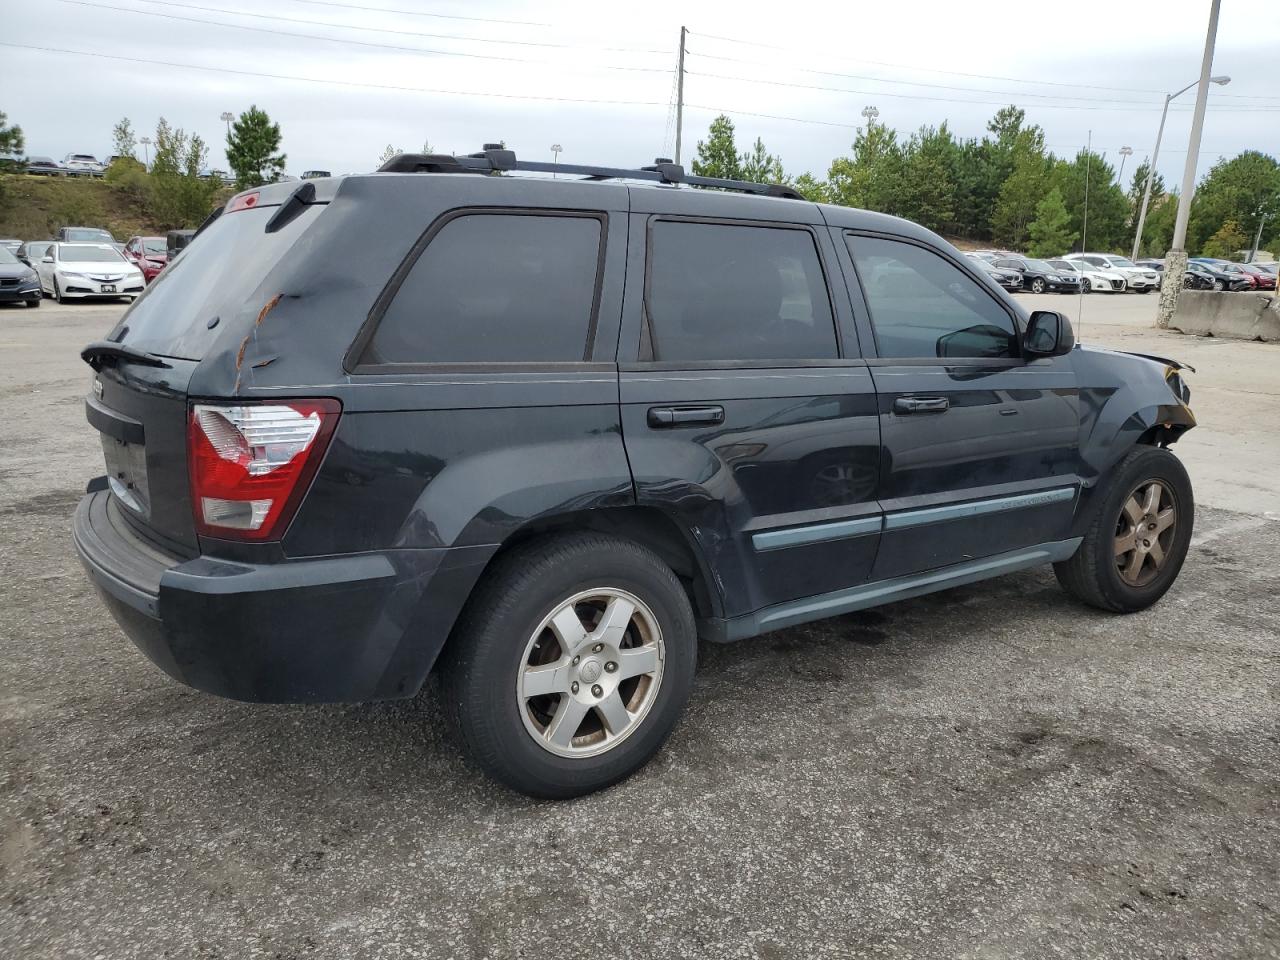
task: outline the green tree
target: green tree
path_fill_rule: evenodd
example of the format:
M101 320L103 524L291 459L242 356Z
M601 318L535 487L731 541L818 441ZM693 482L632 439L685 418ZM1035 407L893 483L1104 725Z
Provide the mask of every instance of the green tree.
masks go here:
M119 157L130 158L135 157L137 143L129 118L123 117L113 128L113 154Z
M739 169L744 181L781 184L787 181L780 158L769 154L761 138L757 137L752 149L739 157Z
M153 217L168 229L195 227L204 220L212 206L217 184L199 175L207 159L208 147L198 135L188 135L180 128L175 129L162 117L158 123L154 140L155 150L150 176L150 206Z
M1051 187L1052 158L1045 155L1043 131L1037 126L1017 129L1007 149L1013 161L1012 171L1003 182L997 198L991 221L993 238L998 242L1017 249L1026 243L1030 223L1035 218L1037 205ZM1001 131L1000 136L1005 137L1008 131ZM1013 111L1020 117L1023 111Z
M20 126L8 124L6 114L0 110L0 170L19 167L25 145L23 132Z
M286 154L278 153L281 143L281 133L279 125L272 122L266 112L253 105L233 123L227 138L227 157L236 179L236 188L240 190L278 180L285 170Z
M396 157L402 154L402 150L388 143L379 158L378 165L380 167Z
M828 203L833 202L830 186L826 181L819 180L807 172L798 176L792 185L798 192L808 200L813 202Z
M1136 229L1136 221L1145 191L1147 175L1150 168L1149 160L1144 159L1134 172L1127 195L1132 211L1131 222ZM1152 179L1152 184L1149 209L1166 193L1166 186L1162 176L1157 171Z
M1054 160L1052 171L1052 184L1060 190L1070 217L1070 228L1092 249L1119 249L1132 239L1129 231L1130 205L1121 187L1114 181L1115 171L1099 154L1081 150L1072 161Z
M1204 256L1235 260L1239 255L1239 251L1249 248L1251 240L1240 228L1239 224L1234 220L1227 220L1203 245L1202 252Z
M834 202L844 205L882 212L895 213L898 206L902 172L902 153L895 131L885 125L871 120L866 128L858 128L851 155L834 159L827 174Z
M743 181L744 177L736 146L734 125L728 116L721 114L711 122L707 141L699 140L692 163L693 175Z
M1140 255L1162 257L1171 248L1177 212L1178 198L1177 193L1166 193L1157 200L1152 200L1144 226L1143 237L1139 250Z
M1069 249L1079 235L1071 226L1069 213L1059 188L1055 187L1036 205L1036 217L1028 227L1029 238L1028 253L1034 257L1046 258L1060 256Z
M896 213L931 229L940 231L954 226L954 199L956 192L953 176L956 148L947 126L944 122L939 128L924 126L910 138L903 148L901 156L901 178L897 192Z
M1249 150L1214 165L1199 185L1193 197L1187 244L1189 250L1202 249L1213 234L1229 221L1235 221L1238 230L1251 234L1256 231L1260 218L1265 216L1269 223L1280 214L1280 160L1257 151Z

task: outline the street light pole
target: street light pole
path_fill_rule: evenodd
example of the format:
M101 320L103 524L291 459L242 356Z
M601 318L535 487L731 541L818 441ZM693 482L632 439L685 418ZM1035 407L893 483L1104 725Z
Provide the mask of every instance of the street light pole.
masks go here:
M1214 52L1221 0L1211 0L1209 20L1187 154L1179 199L1172 246L1167 255L1156 326L1167 329L1175 311L1181 290L1187 262L1185 241L1196 174Z
M879 110L874 106L868 105L859 113L867 120L869 128L879 116Z
M1122 158L1120 167L1117 178L1123 190L1123 170L1128 157L1134 152L1132 147L1126 145L1120 148L1119 153Z
M558 165L558 155L563 149L559 143L554 143L550 148L553 153L553 165ZM553 172L553 179L557 178L555 172Z
M220 114L220 119L225 122L227 130L227 136L230 137L230 124L235 119L233 114L229 111L225 111Z
M149 169L149 148L152 143L151 137L144 137L139 141L144 147L144 156L145 160L144 164L144 168Z
M1149 164L1149 168L1140 209L1131 259L1137 259L1150 198L1161 142L1169 105L1172 100L1196 85L1197 81L1189 84L1176 92L1166 96L1154 148ZM1210 77L1210 82L1219 85L1227 85L1231 79L1228 75Z

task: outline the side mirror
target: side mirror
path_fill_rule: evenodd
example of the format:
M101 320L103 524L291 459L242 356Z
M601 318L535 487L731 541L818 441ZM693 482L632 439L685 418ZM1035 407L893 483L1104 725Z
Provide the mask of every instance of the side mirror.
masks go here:
M54 259L51 255L47 255L42 258L42 262L47 263L55 263Z
M1023 351L1029 358L1061 356L1070 352L1075 344L1074 333L1068 317L1053 311L1036 311L1031 314L1023 339Z

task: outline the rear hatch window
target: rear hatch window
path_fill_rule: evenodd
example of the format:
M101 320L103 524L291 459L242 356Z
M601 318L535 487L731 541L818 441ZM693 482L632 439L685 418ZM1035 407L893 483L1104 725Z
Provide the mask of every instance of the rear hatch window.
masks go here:
M324 205L311 205L276 232L266 233L266 225L279 207L267 206L226 214L218 218L170 263L126 314L109 338L159 356L200 361L225 328L210 325L214 318L230 317L242 309L275 265L312 224Z

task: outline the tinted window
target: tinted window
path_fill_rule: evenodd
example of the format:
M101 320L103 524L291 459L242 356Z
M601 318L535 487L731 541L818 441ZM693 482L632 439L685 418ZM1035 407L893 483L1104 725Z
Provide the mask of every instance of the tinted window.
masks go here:
M59 245L57 259L64 262L111 262L122 261L123 257L113 247L105 245L73 244Z
M1022 269L1023 264L1019 261L1010 259L995 260L993 265L999 268L1018 270Z
M941 256L913 244L876 238L858 237L848 241L869 308L880 356L885 357L1008 357L1016 355L1016 332L1011 318L977 282Z
M594 217L473 214L451 219L432 239L410 271L381 320L361 362L368 363L535 362L583 361L587 357L601 241L601 222Z
M826 284L812 235L806 230L664 221L654 223L646 304L656 361L826 359L838 356L834 325Z

